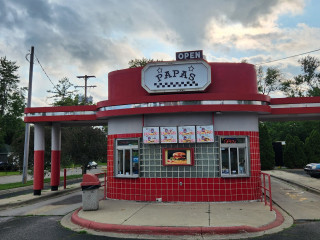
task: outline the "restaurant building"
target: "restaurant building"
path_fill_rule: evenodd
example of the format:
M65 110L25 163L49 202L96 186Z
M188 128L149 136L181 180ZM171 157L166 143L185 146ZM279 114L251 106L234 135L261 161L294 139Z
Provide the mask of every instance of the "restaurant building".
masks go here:
M43 165L44 145L43 126L52 126L52 176L51 185L55 191L59 184L59 173L61 145L61 130L62 126L99 125L108 124L107 153L107 197L111 199L119 199L139 201L183 201L187 202L220 201L248 201L260 199L261 195L259 135L258 121L281 120L314 119L319 117L320 109L320 98L290 98L272 99L268 96L258 93L255 67L247 63L210 63L202 58L202 51L177 53L177 61L149 63L144 67L126 69L110 72L108 76L108 100L99 102L92 106L26 108L25 122L35 123L35 179L34 190L37 195L43 186Z

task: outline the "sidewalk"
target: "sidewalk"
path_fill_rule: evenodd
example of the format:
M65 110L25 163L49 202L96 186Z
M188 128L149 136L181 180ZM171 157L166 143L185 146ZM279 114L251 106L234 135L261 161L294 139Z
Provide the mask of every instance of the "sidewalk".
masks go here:
M61 185L58 191L51 191L50 189L44 190L42 190L41 195L33 195L32 185L30 191L30 193L13 197L2 199L0 199L0 209L4 209L5 208L18 206L27 204L34 203L41 201L45 199L48 199L52 197L68 194L74 191L81 191L80 183L75 183L77 184L72 184L68 185L66 189L63 189L63 185L61 188ZM30 187L23 187L26 188L30 188Z
M140 238L147 237L149 240L153 236L177 236L188 236L196 239L200 236L203 238L207 237L210 239L225 238L229 238L253 237L280 231L291 226L293 220L284 213L276 208L271 212L269 206L265 206L263 202L234 202L214 203L210 202L188 203L183 203L179 202L173 203L143 202L139 202L120 200L103 200L99 202L99 210L95 211L84 211L80 208L71 215L65 217L66 219L61 223L66 227L76 230L80 230L79 225L91 233L95 234L105 232L103 235L117 237L115 236L129 237L127 236Z

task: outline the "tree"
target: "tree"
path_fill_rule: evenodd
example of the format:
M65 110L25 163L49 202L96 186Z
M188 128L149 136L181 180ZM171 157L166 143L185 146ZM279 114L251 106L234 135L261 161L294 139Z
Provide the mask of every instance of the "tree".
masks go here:
M16 132L24 128L24 124L21 118L23 116L25 104L25 96L24 96L26 88L19 87L20 80L18 75L16 73L19 67L13 62L6 59L6 57L1 57L0 60L0 138L2 138L0 142L5 143L11 145L13 139Z
M163 60L156 60L152 59L142 58L143 59L138 59L130 60L128 64L129 66L129 68L143 67L149 63L152 62L158 62Z
M274 67L268 67L265 73L262 66L258 66L260 67L257 70L258 86L258 90L260 93L268 95L269 94L279 89L280 89L281 84L280 83L282 79L282 74L280 70Z
M307 156L308 162L319 162L320 156L320 135L319 131L314 129L311 133L309 137L306 138L305 145L305 151Z
M304 150L304 143L296 136L294 136L294 137L289 134L288 134L285 141L286 143L284 150L284 163L286 167L291 168L303 168L306 163L306 156Z
M268 130L265 124L261 123L259 125L259 129L260 149L260 153L261 169L264 170L271 170L274 168L275 164L275 157L271 138L268 132Z
M63 148L62 150L61 163L62 166L69 166L73 164L81 164L83 169L83 173L87 172L86 171L86 167L89 161L97 161L102 160L106 156L107 150L106 136L103 131L99 128L85 127L76 127L72 128L68 127L62 128L62 137L61 141ZM54 99L53 106L66 106L85 105L84 101L79 103L78 95L75 95L75 91L69 89L73 87L68 78L64 78L60 80L58 84L54 86L54 90L48 90L47 92L54 94L50 97Z
M302 74L295 76L292 80L288 80L283 82L281 88L286 95L290 97L303 97L320 96L320 73L316 71L320 65L320 60L315 57L308 56L297 61L301 64L301 68Z
M49 90L46 92L54 94L48 98L54 98L54 103L51 105L56 106L70 106L79 105L78 98L79 97L75 94L76 92L76 90L70 90L71 87L74 87L74 85L70 82L68 78L64 77L65 78L60 79L57 85L54 86L54 90Z
M310 135L313 130L316 130L320 132L320 121L314 120L312 121L298 121L276 122L265 122L264 124L267 128L273 142L276 141L284 141L286 137L288 134L296 136L302 141L305 142L306 138Z
M83 170L83 174L86 173L86 167L90 161L100 161L106 158L107 150L107 140L106 136L103 131L99 128L87 127L76 127L74 128L64 129L65 131L63 145L62 157L66 159L72 159L72 163L73 162L77 164L81 164Z

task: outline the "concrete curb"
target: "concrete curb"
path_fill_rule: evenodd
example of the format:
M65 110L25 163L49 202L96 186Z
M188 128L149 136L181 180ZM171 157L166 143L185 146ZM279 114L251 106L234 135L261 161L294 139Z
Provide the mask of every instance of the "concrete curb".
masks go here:
M64 190L48 192L47 194L44 194L33 198L15 202L10 202L2 204L0 204L0 209L2 209L10 207L20 206L22 205L35 203L52 198L52 197L56 197L69 194L75 191L77 191L81 190L81 187L74 187L76 188L64 189Z
M69 194L74 192L77 191L82 191L81 188L80 184L79 182L79 186L69 188L56 191L52 191L48 190L47 192L43 192L42 195L38 196L33 196L32 198L14 202L0 203L0 209L3 209L9 207L21 206L22 205L35 203L52 198L52 197L56 197ZM22 187L24 188L30 188L31 191L34 191L33 190L32 186ZM71 184L67 186L72 186L76 184ZM101 181L104 179L100 178L98 179ZM10 200L10 198L7 199Z
M275 208L274 209L276 215L276 219L272 222L266 225L259 227L258 228L244 225L243 226L221 227L173 227L151 226L140 226L128 225L112 224L102 223L96 222L81 218L78 215L79 211L83 208L79 208L72 214L71 219L73 223L89 229L107 232L130 234L158 235L200 235L207 234L224 235L246 233L253 233L265 231L280 226L284 222L284 218L280 212Z

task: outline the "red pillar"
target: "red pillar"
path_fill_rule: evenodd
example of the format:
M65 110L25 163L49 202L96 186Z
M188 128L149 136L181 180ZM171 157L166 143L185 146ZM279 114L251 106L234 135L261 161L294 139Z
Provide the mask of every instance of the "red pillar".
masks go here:
M60 185L60 169L61 149L61 129L59 124L53 124L52 128L51 145L51 183L50 181L51 190L54 191L58 190L58 186Z
M34 191L34 195L41 195L41 190L43 189L44 185L44 156L45 144L45 140L44 136L45 136L44 126L35 123L34 128L34 182L33 187Z

